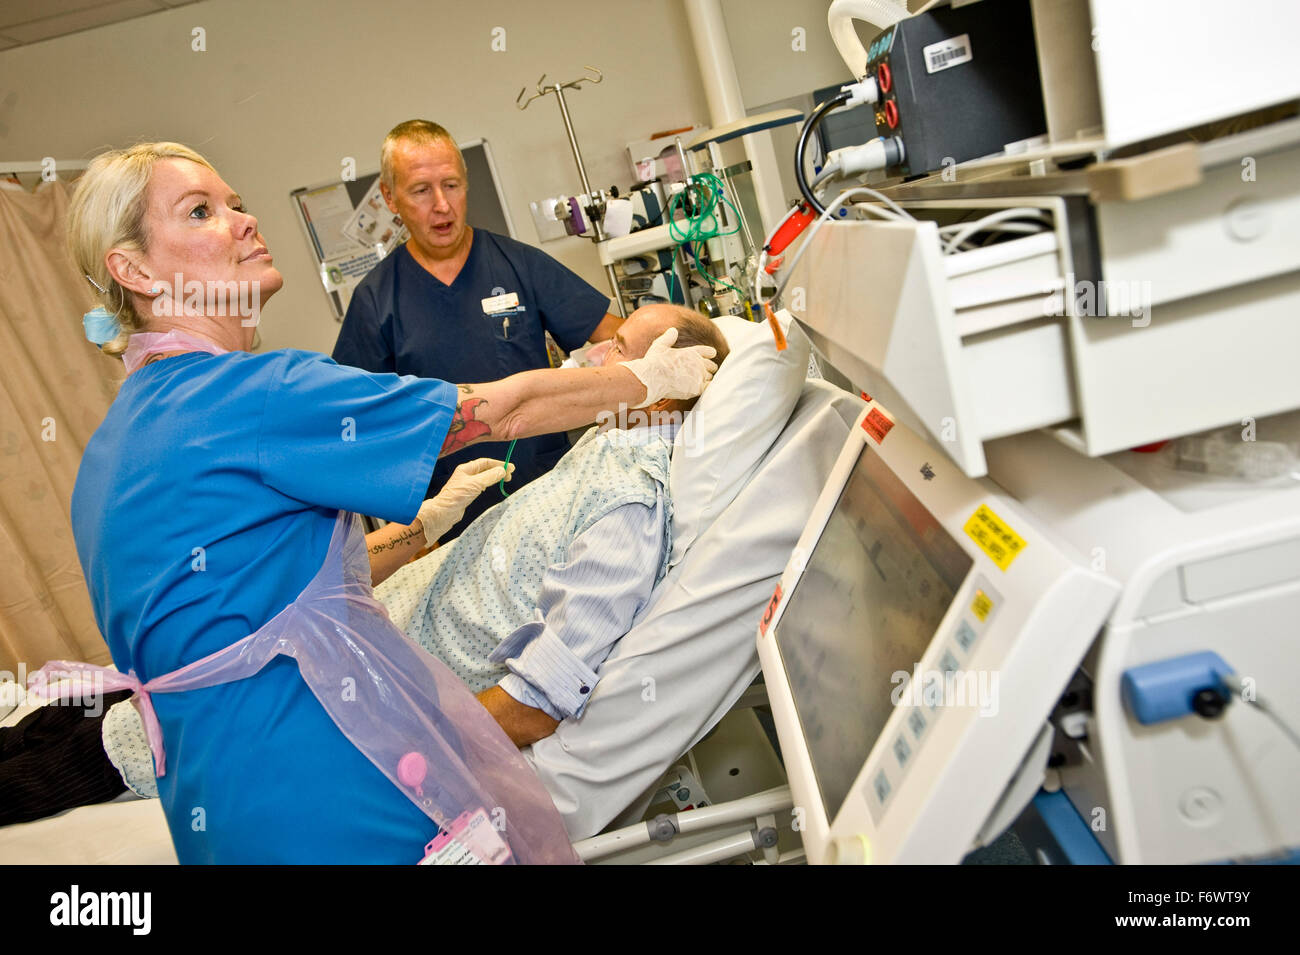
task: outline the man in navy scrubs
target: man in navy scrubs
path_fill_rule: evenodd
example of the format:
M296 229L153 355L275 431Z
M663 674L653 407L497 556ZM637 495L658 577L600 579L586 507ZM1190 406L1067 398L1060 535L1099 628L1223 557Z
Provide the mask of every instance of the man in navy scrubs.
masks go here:
M538 249L466 224L468 184L464 159L447 131L436 123L414 119L395 126L384 141L381 159L381 189L390 210L401 217L411 238L375 267L355 290L333 352L335 361L375 372L393 372L457 382L485 382L549 364L544 337L547 330L565 352L612 337L623 320L608 312L611 299ZM519 440L510 459L516 467L511 484L512 491L549 470L569 448L563 433ZM507 444L481 444L440 459L431 479L430 496L443 486L457 464L474 457L505 457ZM464 518L443 537L448 541L501 497L490 490L470 505Z

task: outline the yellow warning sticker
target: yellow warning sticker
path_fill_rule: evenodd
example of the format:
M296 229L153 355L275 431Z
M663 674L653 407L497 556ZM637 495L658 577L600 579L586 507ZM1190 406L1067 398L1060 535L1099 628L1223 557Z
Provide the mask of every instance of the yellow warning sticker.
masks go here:
M1021 537L1002 519L986 505L981 505L967 521L964 530L994 562L1004 572L1026 546L1026 541Z

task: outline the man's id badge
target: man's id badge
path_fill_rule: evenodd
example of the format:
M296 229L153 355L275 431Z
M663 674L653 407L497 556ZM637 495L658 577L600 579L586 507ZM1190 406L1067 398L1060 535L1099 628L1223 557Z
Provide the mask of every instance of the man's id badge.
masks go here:
M498 865L507 863L511 858L510 849L492 824L484 808L480 807L474 812L464 811L452 824L449 830L441 832L425 846L425 855L419 865Z
M517 310L519 302L518 293L508 292L481 299L482 308L485 315L494 316L506 311L512 313Z

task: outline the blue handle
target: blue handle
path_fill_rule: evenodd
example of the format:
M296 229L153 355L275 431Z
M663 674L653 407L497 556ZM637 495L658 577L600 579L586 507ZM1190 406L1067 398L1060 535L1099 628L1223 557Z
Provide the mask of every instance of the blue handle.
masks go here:
M1192 702L1199 690L1224 688L1223 677L1235 672L1217 653L1207 651L1150 663L1129 669L1123 673L1121 683L1122 697L1126 708L1143 726L1183 717L1194 712Z

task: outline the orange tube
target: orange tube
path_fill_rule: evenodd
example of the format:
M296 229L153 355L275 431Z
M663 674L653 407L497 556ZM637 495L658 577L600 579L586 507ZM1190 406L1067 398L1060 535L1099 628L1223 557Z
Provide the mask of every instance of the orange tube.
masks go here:
M774 312L769 303L763 302L763 308L774 335L777 351L784 351L788 346L787 340Z

